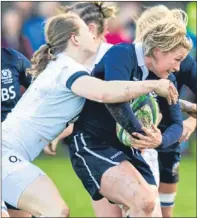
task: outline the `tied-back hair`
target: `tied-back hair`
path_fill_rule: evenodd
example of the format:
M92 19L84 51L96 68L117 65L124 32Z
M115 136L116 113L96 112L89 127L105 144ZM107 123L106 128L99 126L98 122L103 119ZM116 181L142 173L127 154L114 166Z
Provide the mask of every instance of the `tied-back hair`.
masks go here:
M79 26L76 20L79 18L76 14L71 13L65 14L66 13L58 15L57 15L50 18L46 21L44 30L45 34L45 36L46 44L42 45L33 55L32 59L31 60L32 64L31 68L27 69L27 73L31 75L34 80L44 69L45 69L49 62L50 61L56 60L56 56L57 54L62 52L66 49L68 42L68 41L74 32L77 36L79 33Z
M135 42L142 42L143 44L145 55L153 55L152 52L154 48L160 48L163 52L167 52L175 49L182 46L189 51L192 47L192 43L191 39L187 37L187 30L186 28L188 20L188 16L183 10L179 9L169 9L163 5L159 5L146 9L136 21L136 37Z
M94 23L98 25L98 34L102 34L104 31L104 20L115 16L117 12L117 7L114 5L109 5L105 4L107 3L94 1L95 2L78 2L70 6L62 7L60 7L59 12L60 13L71 11L79 15L79 16L88 26L90 23Z

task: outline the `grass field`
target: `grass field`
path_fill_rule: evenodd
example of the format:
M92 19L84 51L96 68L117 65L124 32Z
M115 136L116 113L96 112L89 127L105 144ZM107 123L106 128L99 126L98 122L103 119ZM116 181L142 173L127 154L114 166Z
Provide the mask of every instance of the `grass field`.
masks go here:
M60 151L61 154L56 157L48 157L41 155L35 162L40 168L44 170L55 183L57 186L62 196L69 206L71 213L71 217L90 217L94 216L93 209L92 211L90 198L79 180L75 175L72 169L69 159L64 157L61 153L65 151ZM174 212L174 217L196 217L196 160L195 149L191 157L184 157L181 164L180 173L180 178L179 189L176 200L176 204Z

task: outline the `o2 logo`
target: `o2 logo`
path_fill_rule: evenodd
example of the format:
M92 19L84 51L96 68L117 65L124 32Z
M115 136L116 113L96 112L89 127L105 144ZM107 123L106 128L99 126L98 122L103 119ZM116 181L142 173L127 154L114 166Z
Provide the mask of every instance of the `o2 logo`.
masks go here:
M16 96L16 92L14 90L14 86L10 86L9 88L2 88L1 91L1 98L2 102L6 101L10 99L14 99Z

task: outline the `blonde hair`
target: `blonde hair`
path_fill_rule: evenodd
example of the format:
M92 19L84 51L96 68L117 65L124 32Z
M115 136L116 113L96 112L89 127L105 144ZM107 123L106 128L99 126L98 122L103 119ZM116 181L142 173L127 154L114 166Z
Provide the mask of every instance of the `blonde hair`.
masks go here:
M77 22L76 23L76 19L80 18L77 15L70 13L66 14L63 14L55 16L52 17L48 19L45 25L45 39L47 43L46 44L41 46L33 55L32 59L31 60L32 64L31 68L27 69L27 73L31 75L34 79L35 78L45 69L50 60L56 60L56 55L61 52L62 52L66 49L68 41L74 32L77 36L79 33L79 26Z
M170 10L165 5L159 5L146 9L136 21L136 37L135 42L142 42L143 44L145 55L152 55L153 48L159 48L165 52L170 51L179 47L183 47L189 51L192 47L192 43L191 39L187 37L187 32L186 28L188 20L188 16L183 10L179 9L174 9Z
M104 30L104 20L115 16L117 12L117 7L114 5L107 5L106 3L102 2L95 1L93 2L78 2L70 6L62 7L60 7L59 12L60 13L71 11L79 15L79 16L87 25L91 23L92 22L98 25L98 34L102 34Z

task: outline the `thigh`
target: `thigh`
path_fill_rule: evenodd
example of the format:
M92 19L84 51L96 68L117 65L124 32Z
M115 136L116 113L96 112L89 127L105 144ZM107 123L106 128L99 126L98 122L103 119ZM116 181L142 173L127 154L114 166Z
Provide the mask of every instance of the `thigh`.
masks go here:
M37 177L30 183L28 185L20 196L18 202L18 206L19 208L29 212L35 216L41 216L39 215L50 216L54 216L53 215L52 211L63 208L64 208L66 204L65 203L61 197L60 194L55 185L50 178L46 175L41 175ZM31 204L26 203L31 201Z
M69 143L69 152L71 160L72 165L75 172L94 201L95 200L99 200L104 197L99 193L100 185L101 178L104 172L111 167L119 165L123 160L126 160L124 153L112 147L107 143L100 140L93 140L86 135L81 134L73 136Z
M12 206L16 208L18 208L18 202L19 198L24 191L27 186L33 182L36 178L40 176L45 175L45 173L37 167L29 162L23 158L23 156L14 151L11 150L11 151L4 153L2 163L3 166L2 171L2 196L5 201L6 202Z
M135 206L138 202L141 206L143 204L145 199L147 199L147 196L151 196L155 191L155 198L156 196L156 191L150 188L150 186L135 167L128 161L123 161L120 165L116 166L113 167L107 170L103 175L101 180L101 184L100 193L107 198L113 202L117 203L118 204L122 204L126 206L131 206L127 204L131 202L131 198Z

